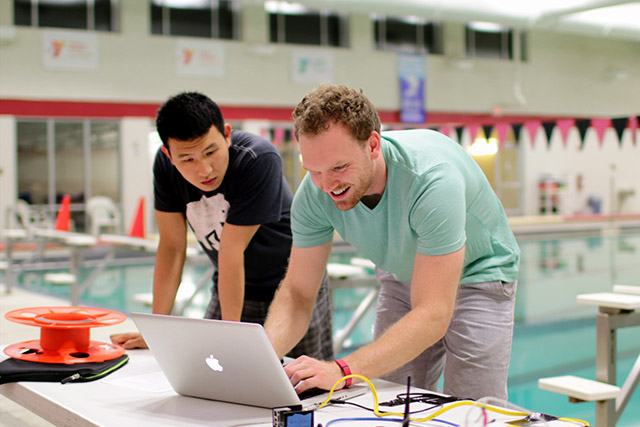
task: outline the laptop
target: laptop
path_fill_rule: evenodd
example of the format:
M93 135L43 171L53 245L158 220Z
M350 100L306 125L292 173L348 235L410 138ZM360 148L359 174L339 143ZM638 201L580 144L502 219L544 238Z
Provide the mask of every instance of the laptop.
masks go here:
M182 395L227 402L268 408L285 407L309 409L318 407L329 396L326 392L300 400L271 344L263 327L259 324L140 313L130 313L132 318L173 389ZM356 385L333 392L332 400L346 400L366 393L367 387Z

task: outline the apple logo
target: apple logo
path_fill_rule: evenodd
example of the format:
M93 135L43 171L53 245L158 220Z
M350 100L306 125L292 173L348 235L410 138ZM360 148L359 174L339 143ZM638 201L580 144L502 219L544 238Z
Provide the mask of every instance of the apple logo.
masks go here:
M217 358L215 358L213 354L210 354L205 360L206 363L209 367L211 369L214 371L218 371L219 372L223 371L223 368L219 362Z

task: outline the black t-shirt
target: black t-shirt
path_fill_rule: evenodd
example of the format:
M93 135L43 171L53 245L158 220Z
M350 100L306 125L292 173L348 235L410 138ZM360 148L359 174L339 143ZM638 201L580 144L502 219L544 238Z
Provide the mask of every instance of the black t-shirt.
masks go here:
M155 209L164 212L182 212L203 249L217 268L218 262L219 237L224 223L243 226L260 225L245 251L245 300L270 300L286 271L292 243L290 227L290 210L292 194L283 174L281 156L270 141L249 133L233 130L231 136L231 145L229 149L229 165L220 187L213 192L204 192L186 181L161 150L157 152L154 165L154 185ZM213 279L217 284L217 272Z

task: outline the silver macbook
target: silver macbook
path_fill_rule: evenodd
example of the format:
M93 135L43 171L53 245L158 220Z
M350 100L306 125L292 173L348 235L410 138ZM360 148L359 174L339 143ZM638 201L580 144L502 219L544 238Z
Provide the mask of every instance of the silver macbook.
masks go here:
M270 408L281 407L295 407L312 408L327 400L328 392L300 400L289 380L262 326L257 324L139 313L130 313L132 318L173 389L179 394L220 401ZM344 400L364 394L368 388L361 385L335 391L331 399Z

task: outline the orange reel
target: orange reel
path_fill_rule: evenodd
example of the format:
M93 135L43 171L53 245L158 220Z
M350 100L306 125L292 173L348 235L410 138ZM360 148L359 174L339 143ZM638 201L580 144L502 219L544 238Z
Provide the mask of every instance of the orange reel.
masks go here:
M18 343L6 347L4 351L8 356L18 359L35 362L69 364L96 362L101 362L119 357L125 353L124 348L113 344L90 341L90 328L107 326L119 323L127 319L125 315L114 311L104 309L84 307L34 307L13 310L5 314L5 318L11 321L41 328L40 339Z

